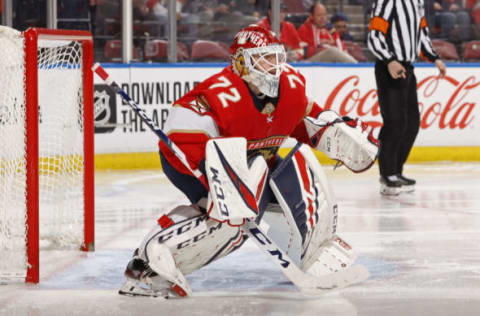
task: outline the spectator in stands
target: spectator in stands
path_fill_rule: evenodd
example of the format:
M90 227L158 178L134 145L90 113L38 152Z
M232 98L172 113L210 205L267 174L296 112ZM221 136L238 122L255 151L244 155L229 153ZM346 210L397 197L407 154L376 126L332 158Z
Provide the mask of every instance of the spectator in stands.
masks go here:
M432 38L437 37L436 33L438 33L438 31L435 25L435 17L434 2L432 1L426 1L424 4L425 12L425 16L429 29L429 33L431 37Z
M292 23L285 21L286 7L284 3L280 3L280 41L284 44L287 55L287 61L292 62L302 60L304 56L304 50L301 43L299 35L295 27ZM268 15L264 19L260 20L257 24L269 30L272 30L271 23L272 12L271 7L271 1L268 8Z
M334 28L338 33L342 41L355 41L353 37L348 31L348 20L346 16L344 14L340 13L336 13L331 17L330 21L332 24Z
M107 36L120 36L121 32L121 3L111 0L95 0L95 8L94 6L95 15L91 17L92 19L92 24L94 24L95 31L94 35ZM96 38L95 47L103 47L103 40Z
M57 19L58 17L57 27L61 29L90 30L91 26L90 11L91 0L57 0Z
M477 3L472 5L472 20L473 20L472 24L473 32L472 37L477 40L480 39L480 0L478 0Z
M341 62L356 63L356 60L352 56L347 53L339 34L337 31L330 32L327 28L327 11L325 6L319 2L315 2L310 9L310 13L309 17L299 29L298 32L302 41L308 43L308 49L306 53L306 57L309 61L320 62Z
M244 23L248 25L254 23L259 19L267 15L268 6L268 2L264 0L239 0L233 1L233 0L229 2L232 12L238 12L242 14L244 18Z
M25 30L30 27L46 27L46 0L19 0L13 2L15 11L14 10L13 23L13 28L20 30Z
M184 21L184 16L188 16L189 18L188 22L192 28L195 28L197 33L197 38L218 40L227 39L227 37L229 42L233 36L231 33L235 34L246 22L244 16L237 8L238 0L237 2L228 0L207 0L203 1L193 0L177 0L182 2L181 10L182 24ZM250 23L256 20L256 18L251 17Z
M306 12L310 9L313 4L314 1L312 0L302 0L302 4L304 9L305 9Z
M153 34L157 34L162 37L166 37L168 33L168 5L166 0L133 0L133 15L134 19L142 20L153 21L157 22L157 26L152 26L152 24L148 30L148 33ZM180 15L179 11L181 3L177 0L176 7L176 18L178 22L180 19Z
M178 23L178 32L180 37L186 37L190 39L208 39L213 32L212 22L228 12L228 7L220 1L214 0L199 1L193 0L176 0L176 19ZM161 36L166 37L168 33L168 0L133 0L134 8L134 16L144 20L153 20L158 22L162 30Z
M216 39L219 40L230 43L232 38L237 34L238 30L250 24L254 23L259 20L256 14L255 2L259 2L260 1L244 0L239 0L235 1L231 0L218 0L215 14L213 20L218 25L213 29L216 34Z
M470 25L471 22L469 14L463 4L462 0L441 0L439 1L435 1L433 6L435 19L435 27L440 28L440 37L451 40L461 40L461 41L470 39L471 34Z
M480 0L465 0L465 8L470 11L474 8L476 4L480 3Z
M257 19L260 18L264 17L268 15L268 8L270 4L270 2L269 1L261 0L247 0L248 2L252 1L256 2L254 4L255 10L253 15L257 17Z

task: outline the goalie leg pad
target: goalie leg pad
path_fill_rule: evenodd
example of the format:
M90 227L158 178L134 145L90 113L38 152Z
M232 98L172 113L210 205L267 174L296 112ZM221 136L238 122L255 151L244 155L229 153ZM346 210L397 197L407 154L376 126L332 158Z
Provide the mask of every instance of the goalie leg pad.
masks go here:
M267 208L263 217L259 225L267 235L270 238L275 242L277 246L283 250L289 258L293 260L298 267L301 263L301 237L298 233L298 229L287 221L283 211L279 204L274 203L270 203Z
M166 297L170 294L178 296L186 296L191 295L191 289L182 273L177 266L168 247L165 243L169 238L165 238L162 243L157 236L170 226L174 226L175 221L182 223L191 218L199 217L202 214L198 207L192 206L178 206L167 214L162 215L152 229L145 237L140 246L135 252L132 260L128 263L125 274L127 280L118 293L126 295L159 296ZM180 232L185 232L180 239L185 238L190 229L195 233L196 227L182 225L179 228Z
M179 297L191 296L192 291L182 272L178 268L171 253L169 248L164 244L157 242L152 242L147 244L147 248L145 250L145 254L149 259L148 263L151 269L158 274L158 276L171 283L171 288Z
M254 157L249 161L247 161L247 150L245 138L224 138L222 139L212 139L207 142L206 149L206 172L210 188L207 206L209 216L214 219L220 222L227 222L234 226L242 225L246 219L251 219L256 218L259 214L258 202L259 202L266 186L268 174L268 167L263 157L259 156Z
M337 235L336 235L321 247L321 251L317 259L306 271L316 276L328 275L334 273L352 266L357 256L351 246Z
M308 145L301 145L293 150L277 168L272 174L269 182L270 186L284 213L287 224L290 228L289 233L291 237L289 248L284 249L293 261L297 261L302 268L306 269L315 262L321 245L332 237L336 230L337 218L337 209L336 200L321 166ZM277 243L275 236L275 227L273 224L268 233Z
M213 261L218 259L228 254L241 246L246 239L246 235L241 227L233 227L224 223L220 223L210 219L195 206L179 206L167 214L162 215L148 234L146 235L139 248L138 257L143 260L152 268L157 267L156 262L163 259L153 254L163 253L165 250L152 245L156 244L162 244L168 248L178 270L185 275L202 267ZM161 275L162 271L153 270L157 273Z
M179 242L175 241L175 237L169 239L168 246L171 251L177 265L185 275L199 269L204 266L227 255L240 247L246 240L246 236L242 227L235 227L212 220L205 216L201 217L192 219L190 222L193 226L199 223L199 229L195 234L191 234L189 238L184 238ZM172 226L171 230L167 230L161 235L159 235L159 239L170 236L171 234L175 235L179 233L179 229Z
M139 257L139 249L137 248L134 253L133 257L128 264L125 273L126 280L118 293L122 295L133 296L140 296L161 297L168 298L172 283L159 277L157 273L153 271L147 263Z
M156 264L155 270L145 261L138 256L138 249L135 250L134 256L130 261L127 266L125 273L126 280L119 292L120 295L135 296L144 296L168 298L170 296L179 296L183 297L191 294L191 289L181 273L179 273L174 264L170 263L171 254L167 253L162 255L162 258L159 263L152 259L151 265ZM163 267L158 267L163 260ZM160 271L161 274L157 273L156 270Z
M202 213L196 205L190 206L179 206L168 213L161 216L151 230L144 238L139 248L135 251L134 256L127 266L125 274L127 280L119 292L119 294L164 297L171 295L180 296L190 296L192 292L184 276L189 273L202 267L207 264L228 254L241 246L246 239L243 229L239 227L232 227L224 223L220 223L212 220Z

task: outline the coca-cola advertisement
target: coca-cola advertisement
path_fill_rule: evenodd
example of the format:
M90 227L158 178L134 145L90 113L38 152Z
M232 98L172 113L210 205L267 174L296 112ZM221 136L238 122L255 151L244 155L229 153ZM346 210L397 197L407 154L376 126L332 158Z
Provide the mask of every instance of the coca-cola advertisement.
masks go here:
M415 70L417 81L417 91L421 116L421 129L416 142L416 146L480 146L480 73L473 68L465 67L448 67L446 78L439 78L437 69L431 66L419 65ZM373 67L299 67L307 79L307 89L311 97L327 109L332 109L343 115L360 118L375 128L377 134L382 122L379 108Z

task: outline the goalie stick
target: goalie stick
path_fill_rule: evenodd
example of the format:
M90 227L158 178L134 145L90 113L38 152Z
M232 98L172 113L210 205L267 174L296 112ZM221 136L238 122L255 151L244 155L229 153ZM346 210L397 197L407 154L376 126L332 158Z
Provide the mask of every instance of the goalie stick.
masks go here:
M208 187L206 179L203 175L200 170L196 169L192 169L187 160L185 155L180 148L176 146L162 130L158 128L156 128L154 122L149 118L144 110L137 105L123 89L114 81L109 77L109 75L99 63L95 63L92 68L93 71L109 86L126 101L135 112L143 121L171 150L177 157L187 168L194 175L207 187Z
M355 265L347 268L327 275L317 276L303 272L288 256L284 251L275 244L253 220L247 220L244 225L244 228L247 233L261 250L271 257L274 262L279 266L286 277L302 292L309 294L318 294L328 290L344 287L367 279L369 275L368 270L362 265ZM98 76L128 103L131 107L147 125L169 148L179 159L185 166L194 175L203 183L207 185L206 179L200 170L192 168L188 162L185 155L179 147L175 145L161 129L155 127L153 122L141 108L122 90L118 84L109 77L109 75L98 62L91 68Z

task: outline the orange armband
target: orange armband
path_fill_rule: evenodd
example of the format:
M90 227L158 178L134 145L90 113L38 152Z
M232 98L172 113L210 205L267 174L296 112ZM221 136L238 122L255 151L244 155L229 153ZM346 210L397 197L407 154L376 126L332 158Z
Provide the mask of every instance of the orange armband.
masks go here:
M384 19L380 17L376 16L374 16L370 21L369 27L369 31L374 30L376 30L381 32L384 34L386 34L388 30L389 26L389 22Z

